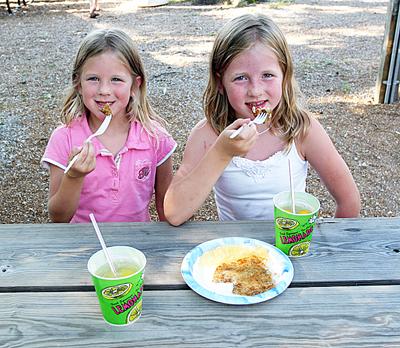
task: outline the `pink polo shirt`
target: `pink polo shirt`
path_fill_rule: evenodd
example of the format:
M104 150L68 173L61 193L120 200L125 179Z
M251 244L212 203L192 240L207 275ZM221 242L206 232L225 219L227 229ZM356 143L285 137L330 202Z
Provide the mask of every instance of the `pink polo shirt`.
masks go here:
M70 223L90 222L89 213L94 213L96 218L100 222L141 222L150 221L149 205L154 191L156 168L169 158L176 148L176 143L173 139L161 126L157 126L156 132L158 140L147 133L140 122L132 121L126 144L115 158L102 144L96 137L92 140L96 153L96 168L84 178L79 205ZM81 117L73 122L70 126L61 126L53 131L41 161L42 165L48 168L52 164L64 170L67 166L69 154L74 146L81 146L91 133L86 117Z

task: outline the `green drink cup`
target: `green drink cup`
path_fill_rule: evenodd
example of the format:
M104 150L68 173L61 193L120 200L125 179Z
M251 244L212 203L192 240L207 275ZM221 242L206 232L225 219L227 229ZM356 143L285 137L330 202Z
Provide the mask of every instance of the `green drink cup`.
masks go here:
M107 247L107 249L117 273L117 278L113 273L109 266L103 250L98 251L90 257L87 267L92 277L101 310L105 321L112 325L127 325L131 324L140 318L142 311L143 278L146 261L145 255L137 249L125 246Z
M273 199L274 205L275 237L275 245L288 256L295 257L299 257L304 256L308 253L316 220L320 207L320 203L317 198L310 194L303 192L295 192L296 214L292 212L292 206L291 193L286 191L275 195Z

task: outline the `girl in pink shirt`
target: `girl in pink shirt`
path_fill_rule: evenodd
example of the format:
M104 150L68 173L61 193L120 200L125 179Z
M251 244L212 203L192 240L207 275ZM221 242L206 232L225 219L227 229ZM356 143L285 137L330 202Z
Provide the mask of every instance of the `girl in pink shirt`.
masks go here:
M94 213L98 221L150 221L149 206L154 191L156 208L160 220L164 220L163 197L172 178L172 162L171 155L176 147L176 143L163 127L164 122L153 110L147 98L144 67L133 42L128 35L118 29L106 29L92 31L82 42L75 59L72 74L72 85L66 97L62 111L63 125L53 131L41 162L50 169L50 185L48 207L51 220L55 222L90 222L89 214ZM108 104L112 112L112 118L106 132L88 142L84 141L99 128L105 116L101 110ZM77 160L68 171L64 172L70 160L77 155Z

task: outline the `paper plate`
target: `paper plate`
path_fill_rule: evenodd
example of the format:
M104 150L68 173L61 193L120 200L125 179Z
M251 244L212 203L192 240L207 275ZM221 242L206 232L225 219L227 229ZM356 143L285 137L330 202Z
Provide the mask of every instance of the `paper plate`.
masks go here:
M208 241L199 245L193 249L184 257L181 267L181 273L186 283L195 292L204 297L214 301L228 304L241 305L253 304L269 300L281 294L290 284L293 278L294 272L293 266L290 260L285 254L275 247L267 243L255 239L238 237L229 237ZM259 249L264 248L268 254L268 260L267 265L272 275L275 284L275 287L265 292L252 296L244 296L232 294L233 285L229 283L215 283L211 281L215 268L219 265L207 266L203 266L204 262L198 262L204 254L227 245L232 246L236 245Z

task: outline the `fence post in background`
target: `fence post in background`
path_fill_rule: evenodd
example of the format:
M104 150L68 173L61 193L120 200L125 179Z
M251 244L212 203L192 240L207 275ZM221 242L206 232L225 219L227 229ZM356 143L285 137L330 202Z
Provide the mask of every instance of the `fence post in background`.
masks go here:
M381 56L381 61L376 86L376 92L375 99L377 103L393 103L399 99L400 62L400 23L399 8L400 0L390 0L388 7L384 38Z

